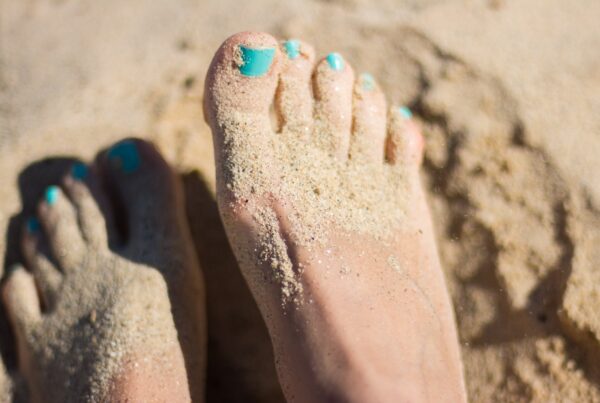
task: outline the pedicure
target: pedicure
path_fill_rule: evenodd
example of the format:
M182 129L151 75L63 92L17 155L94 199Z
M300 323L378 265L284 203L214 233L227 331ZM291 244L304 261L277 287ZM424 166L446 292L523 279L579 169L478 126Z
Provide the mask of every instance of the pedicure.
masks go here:
M35 233L39 231L41 227L39 222L36 217L31 217L26 221L26 226L27 232L31 234Z
M284 48L288 58L292 60L298 57L300 53L300 44L298 40L287 40L284 44Z
M407 107L404 106L397 109L400 115L403 119L408 120L412 118L412 114L411 110Z
M59 196L59 189L57 186L51 185L53 186L50 186L46 189L44 197L47 204L50 206L54 205L57 201Z
M336 71L338 71L342 70L344 66L344 62L342 56L339 54L334 52L327 55L326 59L330 68Z
M71 168L71 175L75 180L79 180L80 181L86 178L88 173L88 169L86 165L82 163L75 163Z
M119 169L125 173L131 173L135 171L139 168L141 161L137 147L134 141L130 140L126 140L117 144L110 149L107 154L109 160L112 166Z
M240 45L240 48L242 63L239 67L241 74L251 77L259 77L265 75L268 71L272 63L275 53L275 48L257 49L250 48Z
M368 73L364 73L360 75L360 80L362 88L368 91L374 90L375 86L375 80L373 76Z

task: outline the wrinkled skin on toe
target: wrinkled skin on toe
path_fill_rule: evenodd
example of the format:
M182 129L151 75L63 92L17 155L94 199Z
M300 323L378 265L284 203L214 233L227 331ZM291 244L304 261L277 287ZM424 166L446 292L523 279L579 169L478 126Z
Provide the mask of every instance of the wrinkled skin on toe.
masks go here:
M343 56L333 53L315 63L313 48L301 41L278 42L266 33L243 32L228 38L216 53L206 79L204 111L214 136L219 209L237 258L269 328L275 351L278 373L287 399L293 401L412 401L457 402L466 400L460 356L453 314L437 254L430 216L418 174L424 148L421 133L406 108L387 107L384 95L373 77L367 74L356 75ZM278 125L271 123L270 111L274 102Z

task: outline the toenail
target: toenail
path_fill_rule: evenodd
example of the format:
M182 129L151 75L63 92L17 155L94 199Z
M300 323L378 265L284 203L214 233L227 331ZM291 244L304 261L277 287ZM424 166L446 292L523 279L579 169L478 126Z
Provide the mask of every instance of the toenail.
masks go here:
M240 45L241 59L241 64L239 67L240 72L245 76L258 77L265 75L268 71L272 63L275 53L275 48L257 49L250 48Z
M331 69L338 71L342 70L344 66L344 62L342 56L339 54L334 52L327 55L326 59Z
M51 206L55 204L57 202L59 195L59 188L56 186L52 185L47 188L45 192L45 200L47 204Z
M86 165L82 163L75 163L71 168L71 176L76 180L82 180L86 178L88 173L88 169Z
M288 57L292 60L298 57L300 53L299 48L300 50L300 44L298 40L287 40L284 44L284 48Z
M368 73L364 73L360 75L360 80L362 88L368 91L374 90L375 86L375 80L373 76Z
M405 106L398 108L398 111L400 115L403 119L407 120L411 119L412 115L412 114L411 110L407 107L403 107Z
M31 217L27 220L26 224L26 228L28 233L32 234L38 232L40 229L40 224L36 217Z
M109 150L107 155L110 162L113 167L119 169L125 173L131 173L137 170L141 163L140 157L135 142L131 140L125 140L115 145Z

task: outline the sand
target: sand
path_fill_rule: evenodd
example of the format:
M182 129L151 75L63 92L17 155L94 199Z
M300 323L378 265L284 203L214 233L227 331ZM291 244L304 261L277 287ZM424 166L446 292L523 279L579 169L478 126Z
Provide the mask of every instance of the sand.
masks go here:
M188 192L188 213L207 279L209 306L209 397L238 401L281 401L266 332L227 246L214 203L214 177L210 133L200 114L204 74L216 48L231 33L247 29L265 30L281 37L298 37L314 44L319 55L338 50L357 70L373 73L392 102L410 105L423 124L428 144L424 171L443 261L456 310L470 398L473 402L508 401L600 401L600 327L599 306L600 182L596 173L600 170L600 24L600 3L590 0L564 2L559 0L483 1L368 1L364 0L220 2L166 1L6 1L0 7L0 225L5 234L0 243L6 266L18 258L17 234L20 211L29 212L46 185L56 180L70 157L90 159L101 147L130 134L155 140L169 161L182 173ZM0 350L9 373L16 367L12 342L3 313L0 319ZM10 389L10 378L0 374L0 388Z

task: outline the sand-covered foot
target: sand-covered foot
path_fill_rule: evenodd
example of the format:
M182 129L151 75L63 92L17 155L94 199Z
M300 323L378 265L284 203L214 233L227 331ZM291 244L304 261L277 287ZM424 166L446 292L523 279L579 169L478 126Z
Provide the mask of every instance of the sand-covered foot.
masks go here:
M387 108L385 99L374 78L366 73L355 78L352 68L342 56L333 52L314 65L312 47L294 39L280 43L267 34L245 32L230 37L215 54L206 82L204 110L214 136L217 171L219 208L238 261L263 314L273 340L279 376L287 398L296 401L460 402L466 400L459 350L452 309L437 254L430 216L419 178L423 144L421 135L407 108ZM279 116L275 125L270 118L273 103Z
M12 268L1 293L17 340L19 372L26 378L32 402L126 401L131 402L182 402L202 400L205 331L203 283L184 220L181 190L175 176L153 146L142 141L126 140L115 145L92 167L76 164L60 185L49 187L39 204L36 218L31 218L24 227L22 242L24 265ZM119 243L109 249L109 239Z

